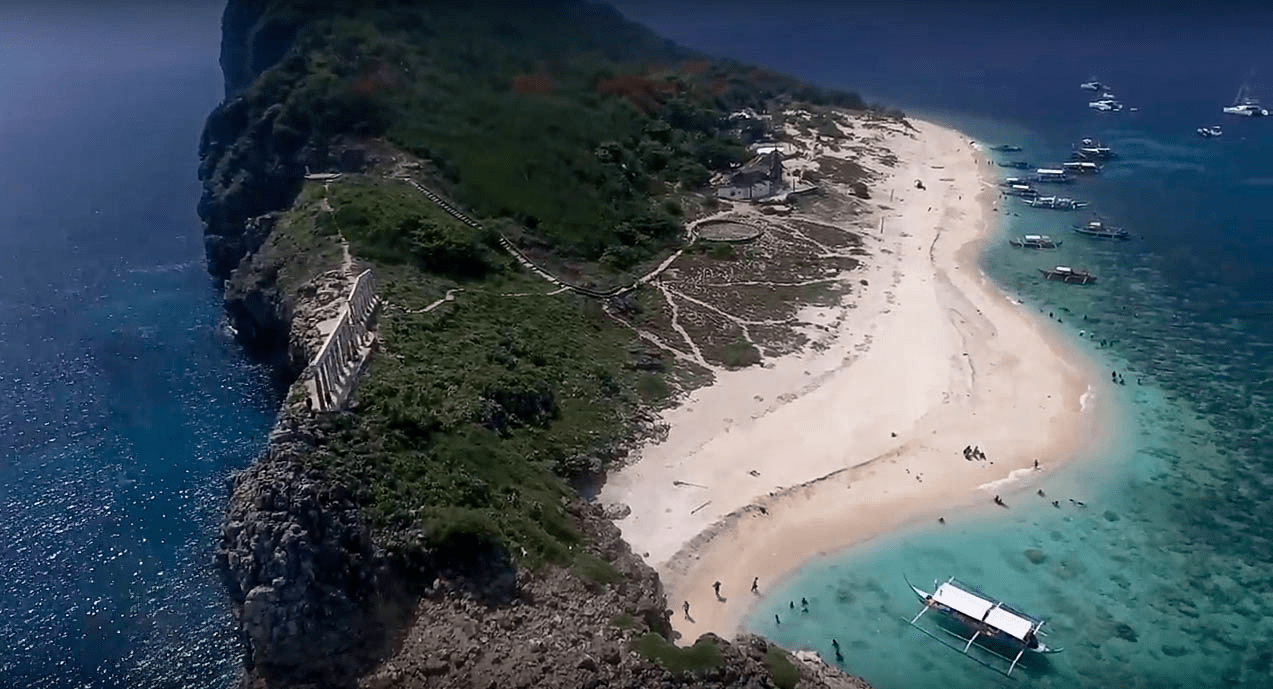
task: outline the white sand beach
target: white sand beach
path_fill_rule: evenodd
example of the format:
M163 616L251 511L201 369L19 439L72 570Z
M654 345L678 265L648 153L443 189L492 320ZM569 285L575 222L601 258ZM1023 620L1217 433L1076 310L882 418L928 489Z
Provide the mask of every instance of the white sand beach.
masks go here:
M808 321L833 324L840 331L829 347L768 361L766 366L727 372L662 418L670 426L666 441L644 447L639 459L610 477L600 500L629 506L632 512L618 523L626 539L661 575L683 644L709 631L732 637L756 597L748 591L755 576L763 590L809 558L855 544L919 520L956 519L960 505L987 504L998 493L1011 505L1011 495L1074 456L1090 436L1093 412L1080 401L1095 377L1086 362L1050 332L1050 324L1008 298L977 269L980 243L997 221L998 194L986 159L964 134L932 124L911 119L917 132L886 131L883 142L899 159L884 182L871 185L872 202L883 221L883 232L869 232L865 245L872 255L852 277L868 282L836 309L810 310ZM972 444L985 452L985 461L966 461L962 450ZM681 614L682 601L690 602L692 621ZM723 602L711 590L720 580Z

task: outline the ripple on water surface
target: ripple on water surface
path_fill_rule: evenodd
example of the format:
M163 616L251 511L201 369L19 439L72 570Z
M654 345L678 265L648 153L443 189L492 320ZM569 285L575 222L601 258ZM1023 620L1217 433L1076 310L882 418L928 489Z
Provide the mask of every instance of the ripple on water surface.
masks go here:
M49 343L66 351L35 353L29 370L14 371L21 381L3 416L11 451L0 467L0 579L6 584L0 596L0 681L23 687L170 687L226 685L236 669L237 655L221 590L210 565L213 539L225 496L224 480L231 470L246 465L262 447L274 400L263 371L244 362L235 344L215 335L221 313L199 264L192 262L155 271L133 271L81 318L69 339Z

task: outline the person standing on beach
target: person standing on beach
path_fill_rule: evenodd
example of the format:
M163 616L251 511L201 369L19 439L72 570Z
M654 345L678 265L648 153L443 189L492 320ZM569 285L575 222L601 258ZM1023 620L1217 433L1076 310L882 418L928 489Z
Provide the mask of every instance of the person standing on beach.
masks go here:
M720 593L721 581L714 581L713 587L715 594L718 599L720 598Z
M683 608L684 614L687 619L691 616L689 616L690 605L688 601L683 602Z
M758 593L758 577L754 577L753 582L751 586L751 592Z

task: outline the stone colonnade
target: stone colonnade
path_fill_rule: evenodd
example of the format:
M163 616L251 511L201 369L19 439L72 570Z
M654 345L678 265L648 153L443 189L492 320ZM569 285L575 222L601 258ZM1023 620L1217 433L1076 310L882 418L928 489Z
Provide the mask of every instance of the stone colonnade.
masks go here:
M375 278L369 268L357 277L348 297L336 326L310 364L314 377L315 408L320 411L333 411L343 406L351 391L359 367L375 336L368 328L378 302L375 292Z

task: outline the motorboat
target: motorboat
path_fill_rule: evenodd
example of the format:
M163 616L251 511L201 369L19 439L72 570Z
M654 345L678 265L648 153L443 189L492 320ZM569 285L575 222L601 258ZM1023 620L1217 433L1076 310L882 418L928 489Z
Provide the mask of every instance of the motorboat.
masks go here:
M1123 108L1123 104L1117 100L1109 99L1103 99L1089 102L1089 108L1104 112L1120 112Z
M1059 248L1063 242L1054 240L1048 235L1039 235L1029 234L1014 238L1009 240L1009 244L1014 247L1019 248L1046 249Z
M1082 209L1089 204L1084 201L1079 201L1071 198L1050 196L1046 197L1039 196L1025 202L1029 207L1065 211L1070 211Z
M1196 130L1198 135L1204 138L1214 138L1222 136L1223 132L1219 125L1208 127L1200 127Z
M1072 226L1073 231L1080 234L1096 238L1107 239L1126 240L1130 239L1130 234L1126 229L1119 227L1113 227L1105 225L1101 219L1096 218L1083 225L1076 225Z
M1062 281L1068 284L1078 284L1083 285L1095 283L1097 278L1085 270L1079 270L1066 266L1059 266L1049 269L1039 269L1043 276L1048 280Z
M1259 101L1251 96L1249 86L1245 83L1240 86L1233 104L1222 109L1225 114L1249 117L1263 117L1269 115L1269 111L1259 105Z
M1107 87L1094 77L1079 85L1081 89L1092 91L1103 91L1107 89Z
M1029 180L1036 183L1071 183L1073 180L1063 168L1038 168Z
M907 582L924 607L909 621L910 625L938 642L995 671L1009 677L1026 653L1048 654L1060 652L1064 649L1049 647L1042 639L1046 635L1041 629L1045 622L1010 606L953 577L943 582L934 582L934 589L930 594ZM954 637L961 643L956 645L917 623L929 611L936 613L939 621L936 630ZM975 646L1008 664L1006 671L999 665L994 665L968 652Z
M1117 157L1117 155L1110 146L1106 146L1091 138L1083 138L1074 149L1071 157L1075 160L1107 160Z
M1063 169L1067 172L1078 174L1095 174L1100 172L1101 167L1094 162L1088 161L1071 161L1063 163Z

